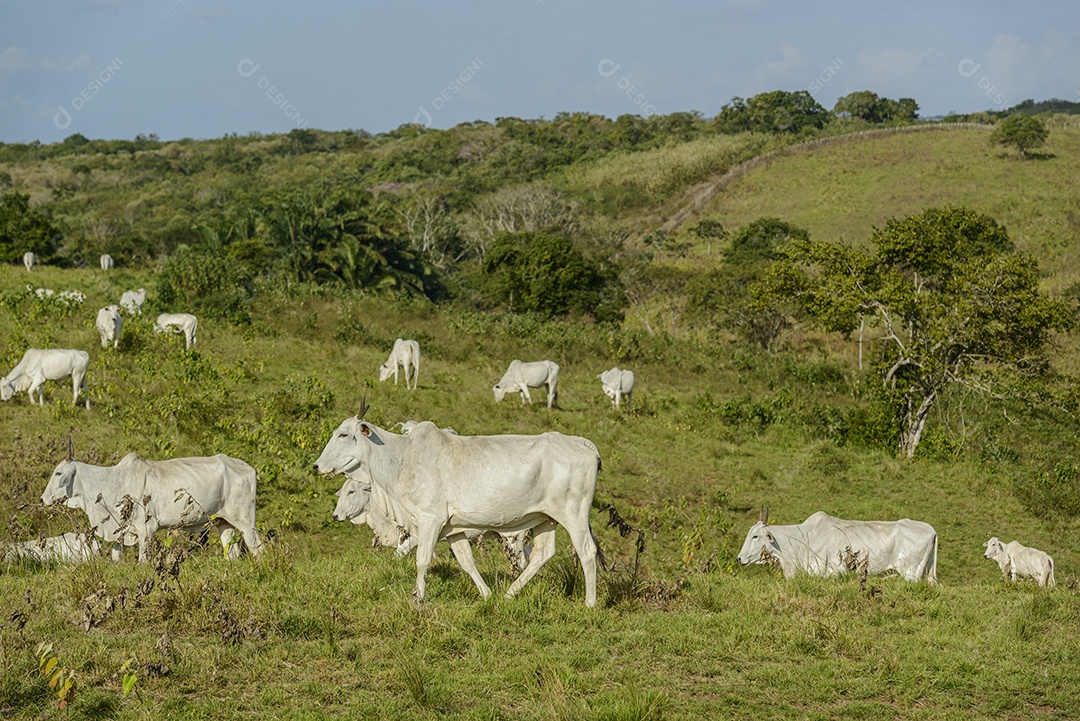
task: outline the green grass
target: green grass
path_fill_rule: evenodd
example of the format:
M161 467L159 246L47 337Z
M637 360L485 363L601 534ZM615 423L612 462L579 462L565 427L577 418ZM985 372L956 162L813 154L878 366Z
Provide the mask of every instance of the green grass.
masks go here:
M191 548L176 582L133 559L71 567L0 566L0 710L19 720L60 715L32 655L44 640L79 679L72 714L81 718L358 718L643 719L707 717L820 718L1069 718L1080 708L1076 574L1080 556L1076 522L1038 520L1014 499L1011 464L928 458L909 463L841 440L822 418L823 408L851 408L854 381L844 358L779 356L604 327L481 314L413 302L397 303L329 289L261 289L249 328L202 318L197 351L183 352L181 339L154 336L154 277L133 272L0 269L0 293L16 297L26 283L87 292L87 305L61 319L25 303L0 308L0 358L9 370L29 343L88 348L92 411L70 408L70 387L46 386L47 407L30 407L23 394L0 407L0 515L10 521L0 540L53 535L79 526L78 514L41 508L38 498L71 433L79 459L106 464L133 450L152 458L225 452L246 459L260 472L258 525L277 534L263 558L226 562L215 545ZM560 531L558 556L511 602L500 597L512 580L504 555L490 543L477 549L478 567L496 594L486 603L441 545L421 610L411 604L415 564L371 547L369 531L330 519L339 481L315 477L309 470L332 429L358 406L366 395L376 424L427 418L467 434L560 431L591 438L604 458L592 522L614 571L602 573L598 609L585 609L580 572ZM761 567L739 568L733 558L762 503L779 523L799 522L816 509L856 518L916 518L933 524L940 536L938 588L873 577L862 591L855 578L784 580ZM513 358L551 358L562 365L559 409L494 400L490 388ZM1059 588L1047 592L1026 584L1007 586L980 546L992 534L1042 548L1055 555ZM98 308L140 284L151 290L143 319L127 319L120 351L101 350L92 322ZM424 355L418 391L377 381L377 369L397 336L419 339ZM614 413L594 376L617 362L637 375L633 411ZM646 536L645 552L636 559L633 539L605 526L607 502ZM122 696L120 667L134 657L137 694Z

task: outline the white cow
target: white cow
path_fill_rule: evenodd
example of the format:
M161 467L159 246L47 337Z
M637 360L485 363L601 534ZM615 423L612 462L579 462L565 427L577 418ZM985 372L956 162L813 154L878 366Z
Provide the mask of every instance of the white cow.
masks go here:
M0 380L0 400L7 401L17 392L28 391L32 405L34 401L34 392L38 393L38 403L43 406L44 402L42 386L46 380L58 380L68 376L72 378L74 398L73 403L77 404L80 391L86 393L85 376L89 361L88 353L81 350L61 349L28 349L21 360L9 374ZM85 398L85 408L90 409L89 398Z
M163 313L158 316L154 326L155 333L174 332L183 333L185 340L185 348L190 349L196 345L197 316L187 313Z
M107 254L102 254L100 257L100 266L102 271L113 269L114 267L114 261L111 255Z
M584 572L586 605L593 608L596 602L597 545L588 519L601 459L594 445L586 439L551 432L540 435L461 436L445 432L429 422L423 422L403 437L363 421L366 405L362 404L361 413L344 421L333 434L313 468L325 476L343 473L370 480L372 501L416 539L417 580L414 595L418 602L424 599L426 573L438 538L446 537L456 558L485 598L491 593L476 568L465 531L472 529L513 533L533 528L534 548L527 567L506 592L507 598L514 596L555 553L556 523L566 527Z
M597 376L601 380L604 393L612 400L612 405L617 409L621 407L622 398L625 399L629 408L632 401L632 394L634 386L634 375L632 371L624 369L620 369L616 366L609 370L605 371Z
M560 367L552 361L546 360L531 362L525 362L515 359L511 363L501 379L493 388L496 402L501 401L507 393L520 392L523 405L532 403L529 388L547 386L547 408L552 408L557 399L557 386Z
M126 291L122 294L119 305L130 313L141 315L141 308L145 301L146 295L146 291L143 287L135 291Z
M403 368L405 376L406 388L409 389L410 373L412 374L412 389L416 388L420 364L420 348L418 342L414 340L405 340L397 338L387 361L380 366L379 373L379 381L386 381L392 374L396 385L398 380L398 367Z
M31 272L33 267L36 265L36 256L32 251L28 251L24 253L22 260L27 271Z
M177 528L193 531L215 525L228 558L238 558L241 548L232 542L234 534L239 531L248 550L256 556L262 548L255 525L256 471L246 462L221 454L211 457L193 457L151 461L129 452L115 467L98 466L67 459L57 466L41 498L43 504L51 505L59 501L85 512L97 536L112 544L112 559L119 560L123 545L139 545L139 561L146 561L146 543L158 528Z
M118 347L122 326L122 321L119 306L115 305L110 305L99 309L96 319L96 327L100 335L102 347L106 349L111 342L114 348Z
M992 537L989 541L983 544L986 548L984 558L996 560L1004 576L1013 582L1020 578L1030 578L1036 580L1039 586L1050 587L1055 586L1053 559L1043 551L1022 545L1015 540L1005 544L996 537Z
M905 519L893 522L841 520L819 511L808 517L803 523L794 525L767 525L767 513L750 529L737 559L740 564L763 563L770 557L778 559L786 579L800 572L816 576L831 576L848 570L845 560L845 553L857 554L858 559L867 559L870 575L894 571L909 581L925 580L936 585L937 534L933 527L926 523Z
M24 559L42 562L79 562L88 561L101 556L101 544L94 536L83 533L69 532L60 536L48 537L27 541L13 543L2 549L2 560L9 562Z

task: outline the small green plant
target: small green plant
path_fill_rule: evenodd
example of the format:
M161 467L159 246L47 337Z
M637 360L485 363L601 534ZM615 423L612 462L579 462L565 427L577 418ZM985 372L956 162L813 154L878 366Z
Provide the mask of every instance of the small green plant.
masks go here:
M53 647L51 643L42 642L38 644L36 651L40 671L48 681L49 685L54 691L59 702L59 709L66 709L74 695L76 687L76 680L74 670L60 664L58 656L53 654Z

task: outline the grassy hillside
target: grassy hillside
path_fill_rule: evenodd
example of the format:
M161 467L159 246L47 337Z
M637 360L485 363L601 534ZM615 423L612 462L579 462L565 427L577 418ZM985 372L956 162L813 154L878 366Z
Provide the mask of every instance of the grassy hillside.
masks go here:
M203 320L197 350L183 352L181 339L153 336L148 325L158 311L155 277L144 272L0 268L0 361L9 369L28 344L89 349L91 411L70 407L70 388L49 384L46 408L30 407L23 395L0 407L0 448L4 460L0 512L9 522L3 541L78 528L78 514L42 508L37 500L71 433L79 459L112 464L130 450L151 457L224 452L243 458L259 470L259 526L274 539L263 558L225 562L217 549L172 545L191 554L170 573L172 555L155 564L97 562L76 568L0 565L0 710L17 719L54 715L57 701L38 671L33 649L44 640L79 680L72 712L84 718L656 718L718 717L1068 718L1080 707L1077 582L1080 553L1076 523L1038 520L1013 496L1015 464L933 457L909 463L844 440L842 412L861 391L847 364L823 356L770 356L739 348L585 324L489 314L311 286L260 287L250 327ZM314 477L309 468L332 430L365 396L376 424L426 418L468 434L559 431L593 439L604 458L592 522L613 569L602 574L599 609L585 610L580 572L560 531L558 556L512 602L500 598L511 579L503 554L489 544L477 550L480 568L496 595L484 603L443 546L429 575L428 602L418 611L409 602L415 575L412 563L371 547L368 530L331 520L337 481ZM819 508L841 516L924 519L939 531L939 588L885 579L784 580L762 567L739 568L733 558L761 504L770 504L774 523L797 522ZM559 409L494 402L490 388L513 357L555 359L562 367ZM980 546L990 535L1021 539L1056 556L1058 589L1005 585ZM97 308L138 285L151 290L143 318L127 319L120 351L101 350L92 322ZM377 369L397 336L419 339L424 355L418 391L377 382ZM614 364L636 371L634 410L614 412L594 376ZM86 292L86 305L68 313L23 297L25 283ZM644 553L606 524L609 502L645 537ZM137 692L124 698L121 667L132 658Z

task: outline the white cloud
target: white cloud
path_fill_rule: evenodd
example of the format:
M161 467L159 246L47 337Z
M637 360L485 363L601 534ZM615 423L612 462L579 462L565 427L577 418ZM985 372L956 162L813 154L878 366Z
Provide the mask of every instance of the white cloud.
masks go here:
M857 64L869 89L880 94L888 92L893 85L907 85L920 71L932 69L937 63L938 50L927 49L868 48L859 54Z
M805 60L800 50L792 45L785 43L781 47L781 57L777 59L767 60L758 67L754 74L757 85L761 87L772 85L777 81L789 81L794 72L805 66Z
M0 83L6 77L13 75L19 68L25 64L26 58L26 53L25 49L12 45L0 53Z

